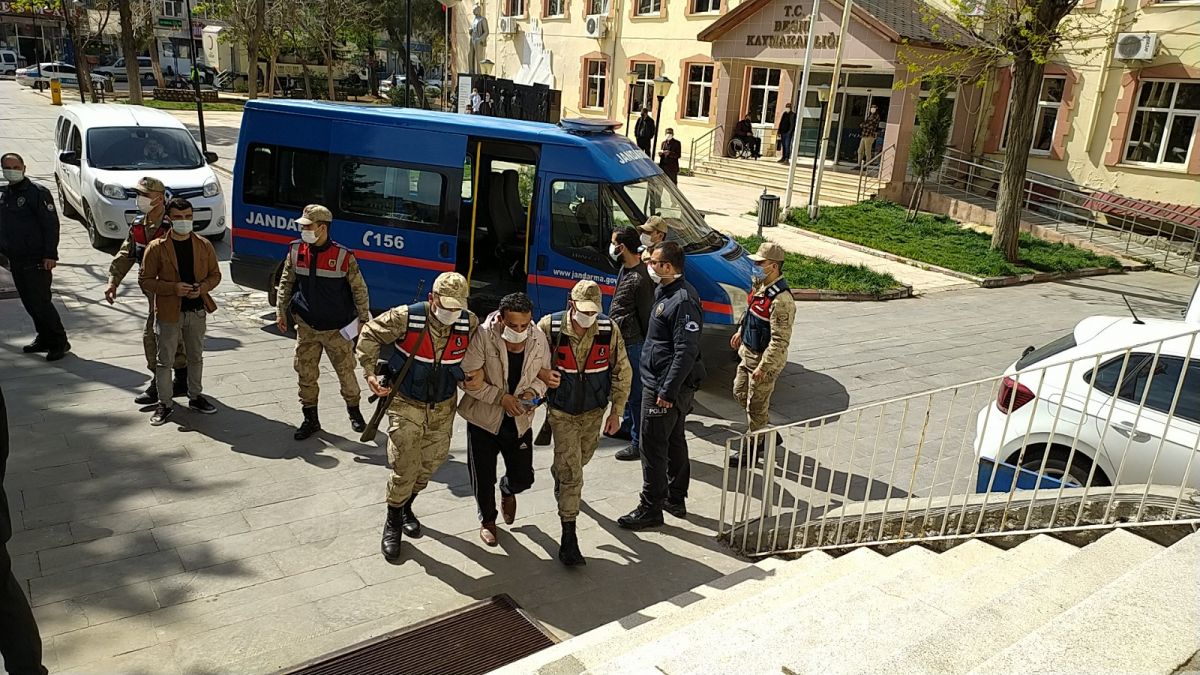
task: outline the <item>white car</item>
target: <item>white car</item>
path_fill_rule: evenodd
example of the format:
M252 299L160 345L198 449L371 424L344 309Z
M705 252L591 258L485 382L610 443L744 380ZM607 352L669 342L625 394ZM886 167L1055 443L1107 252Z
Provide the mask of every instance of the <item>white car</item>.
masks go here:
M21 65L22 58L16 51L7 49L0 49L0 76L15 76L17 70Z
M181 122L165 112L139 106L113 104L64 106L57 121L55 175L64 215L81 219L86 226L93 246L103 248L126 238L132 221L138 214L134 187L143 176L151 176L163 182L170 197L183 197L193 205L195 232L218 241L227 231L226 206L218 179L209 165L217 159L215 153L202 154L195 140Z
M58 80L62 86L78 86L77 72L75 66L62 62L45 62L29 68L17 69L15 78L18 84L40 90L48 88L51 80ZM89 76L95 86L103 86L109 79L103 75L94 72Z
M1082 320L1071 333L1027 353L1007 370L996 400L978 413L975 446L980 463L976 491L1006 491L1011 487L1012 471L1004 468L991 478L996 461L1023 469L1017 487L1030 488L1039 481L1037 474L1083 486L1095 466L1090 485L1135 484L1187 485L1200 490L1200 456L1193 461L1200 435L1200 335L1192 340L1200 325L1181 321L1097 316ZM1072 445L1076 452L1068 467Z
M126 67L124 58L120 58L111 65L107 66L100 66L92 71L101 74L112 79L116 82L126 82L128 79L128 70ZM137 59L140 79L143 83L154 81L151 58L148 56L139 56Z

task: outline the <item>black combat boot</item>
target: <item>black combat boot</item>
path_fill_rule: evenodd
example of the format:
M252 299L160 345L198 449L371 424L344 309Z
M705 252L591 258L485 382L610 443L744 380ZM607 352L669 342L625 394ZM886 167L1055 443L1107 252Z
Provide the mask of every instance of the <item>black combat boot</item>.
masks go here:
M172 397L177 397L188 396L188 372L186 367L174 369Z
M350 421L352 430L357 433L360 433L364 431L366 427L366 422L358 405L347 407L348 416Z
M155 379L152 379L149 385L145 391L134 399L134 402L139 405L152 405L158 403L158 392Z
M568 567L573 566L586 565L586 561L579 550L576 532L576 525L575 521L564 521L562 523L562 535L558 557L561 563Z
M317 407L316 406L302 408L304 420L294 433L294 440L305 440L322 429L319 420Z
M400 556L400 548L402 537L403 508L389 505L382 536L381 545L381 552L386 560L393 563L398 561Z
M414 493L402 508L402 528L405 534L412 538L419 538L422 534L421 524L413 512L412 505L415 500L416 494Z

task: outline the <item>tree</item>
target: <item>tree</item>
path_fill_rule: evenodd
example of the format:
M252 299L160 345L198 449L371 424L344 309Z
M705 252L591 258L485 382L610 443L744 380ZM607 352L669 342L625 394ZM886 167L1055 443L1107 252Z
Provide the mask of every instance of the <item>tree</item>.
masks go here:
M154 8L157 3L153 0L139 0L133 5L135 33L139 49L148 51L151 64L151 68L156 84L160 88L165 88L166 84L162 69L160 53L158 48L154 22L155 18Z
M917 116L918 128L911 142L909 153L909 165L917 181L909 207L909 220L914 219L919 208L925 183L929 176L940 168L946 151L953 118L953 103L946 98L948 83L943 79L937 79L932 84L930 95L918 105Z
M356 31L361 31L363 26L368 23L373 10L365 0L310 0L299 16L305 31L319 48L324 58L327 70L326 84L329 101L335 100L335 67L337 60L336 49L339 43L343 43Z
M129 94L129 103L137 105L142 105L143 101L141 86L141 78L138 59L138 42L134 26L132 0L118 0L120 31L120 39L127 75Z
M416 83L415 65L413 55L407 53L406 34L430 44L434 53L444 53L444 27L445 17L443 5L438 2L419 2L408 0L382 0L376 3L377 13L382 20L383 28L387 33L391 48L402 54L402 68L408 83ZM407 9L406 4L411 1L412 26L410 31L406 23ZM418 104L424 107L423 86L418 91L420 100Z
M93 102L98 102L98 98L92 88L91 75L91 67L87 60L86 55L89 51L99 46L101 36L107 25L116 0L96 0L85 7L83 3L70 0L15 0L9 4L13 11L26 13L49 11L59 12L63 17L68 38L74 47L77 75L81 95L87 97ZM89 9L96 12L96 20L93 22Z
M1080 0L952 0L956 7L955 18L974 35L974 39L952 39L948 50L935 55L923 50L905 50L901 57L918 79L933 76L949 76L978 84L984 83L992 70L1011 67L1012 84L1005 152L996 206L996 223L993 233L992 248L1001 251L1009 262L1018 262L1019 228L1024 201L1026 174L1038 108L1038 97L1045 65L1055 56L1070 52L1085 54L1108 46L1113 21L1119 22L1124 9L1118 9L1116 15L1072 13ZM926 23L935 31L945 35L952 32L944 26L944 18L927 9Z
M222 39L233 44L245 44L248 58L247 71L248 95L250 99L256 99L258 90L258 65L261 43L267 20L267 0L212 0L196 6L197 10L206 11L211 15L225 22L226 28L222 32Z

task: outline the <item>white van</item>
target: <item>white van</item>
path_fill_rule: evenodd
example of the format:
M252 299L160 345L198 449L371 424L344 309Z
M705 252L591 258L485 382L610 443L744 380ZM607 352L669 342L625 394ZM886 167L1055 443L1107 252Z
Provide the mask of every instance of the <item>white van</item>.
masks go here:
M0 76L15 76L16 70L22 66L23 60L16 51L7 49L0 49Z
M174 117L162 111L138 106L114 104L64 106L57 121L55 141L56 145L55 176L64 216L80 219L86 225L93 247L103 248L126 238L132 221L138 214L134 187L143 176L151 176L164 182L169 197L183 197L193 205L195 232L214 240L222 240L227 230L226 208L219 182L209 164L217 160L215 153L202 153L188 130Z
M101 74L111 79L115 82L124 82L128 81L128 70L124 58L120 58L111 65L107 66L100 66L93 69L93 72ZM153 82L154 78L150 56L137 56L140 81L144 83Z

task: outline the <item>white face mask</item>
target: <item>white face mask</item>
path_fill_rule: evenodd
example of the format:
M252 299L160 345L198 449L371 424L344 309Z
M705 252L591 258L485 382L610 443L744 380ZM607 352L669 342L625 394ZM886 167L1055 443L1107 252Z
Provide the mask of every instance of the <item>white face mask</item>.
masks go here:
M596 321L598 315L594 314L587 314L579 312L573 312L573 320L580 326L586 328L591 327Z
M307 244L315 244L318 239L317 233L312 230L301 230L300 235L303 242Z
M659 284L672 281L680 275L660 275L655 268L651 266L647 269L650 277L654 283Z
M188 234L192 232L193 228L193 221L189 219L185 220L182 219L178 220L172 220L172 230L177 234Z
M610 244L609 251L610 257L614 260L621 260L620 246L617 244Z
M151 197L143 195L139 195L136 200L138 210L144 213L149 213L153 208L153 201Z
M642 233L640 236L641 245L646 246L650 246L653 242L651 236L648 234Z
M506 324L501 337L507 342L513 344L519 344L525 342L528 337L529 331L527 330L519 332L514 330Z
M461 315L461 309L447 309L439 307L434 307L433 311L436 319L441 323L448 326L451 325L457 321Z
M24 171L20 169L3 169L3 176L5 180L11 184L14 184L20 182L24 179Z
M668 141L669 140L673 139L674 135L669 133L665 135L665 137Z

